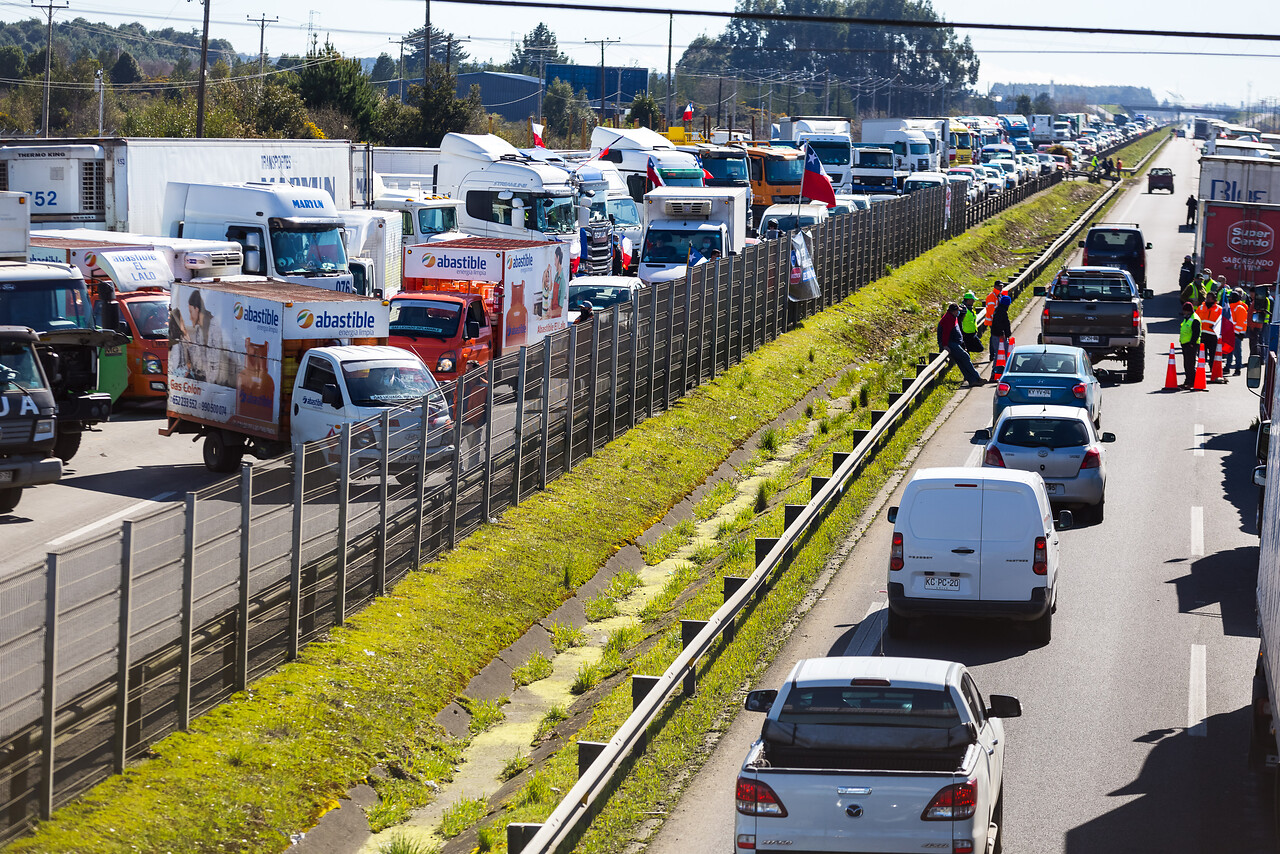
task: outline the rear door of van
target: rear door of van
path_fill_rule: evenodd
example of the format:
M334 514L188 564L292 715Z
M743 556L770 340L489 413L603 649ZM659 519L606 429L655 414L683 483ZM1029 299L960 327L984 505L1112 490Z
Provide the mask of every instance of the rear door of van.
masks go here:
M1033 588L1050 586L1049 576L1035 574L1033 568L1036 539L1046 534L1042 512L1048 512L1047 497L1042 508L1037 489L1024 482L991 479L983 481L982 521L982 561L981 570L983 599L990 601L1030 601Z
M980 572L982 557L981 529L983 498L982 481L978 478L960 481L950 478L913 482L916 491L906 514L904 529L904 593L910 597L967 600L982 599Z

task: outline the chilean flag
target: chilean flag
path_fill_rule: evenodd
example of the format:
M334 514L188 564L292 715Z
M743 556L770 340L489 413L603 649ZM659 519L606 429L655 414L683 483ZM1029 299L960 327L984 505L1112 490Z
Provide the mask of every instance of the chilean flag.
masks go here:
M531 123L534 145L535 148L546 148L543 136L545 128L543 124Z
M685 108L683 114L683 121L689 122L693 119L693 115L694 109L693 105L690 101Z
M805 167L802 179L801 195L815 201L825 203L829 209L835 207L836 202L833 186L814 150L806 143L803 147L805 158Z
M653 188L665 186L665 183L660 174L652 157L649 157L647 165L647 178ZM834 195L833 197L833 206L834 204Z

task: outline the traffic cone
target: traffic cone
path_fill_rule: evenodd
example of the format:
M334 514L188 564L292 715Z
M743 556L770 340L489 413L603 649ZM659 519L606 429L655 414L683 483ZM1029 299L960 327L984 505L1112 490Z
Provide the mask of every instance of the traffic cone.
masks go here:
M1221 345L1216 350L1214 359L1211 368L1211 372L1210 381L1216 383L1224 382L1223 375L1223 355Z
M1164 390L1175 390L1179 388L1179 384L1177 374L1177 368L1175 352L1175 345L1171 342Z
M1199 353L1197 361L1196 372L1193 386L1193 390L1207 390L1206 379L1206 363L1204 346L1202 342L1199 346Z
M1000 340L995 365L993 369L992 378L997 379L1001 377L1006 367L1007 354L1005 341Z

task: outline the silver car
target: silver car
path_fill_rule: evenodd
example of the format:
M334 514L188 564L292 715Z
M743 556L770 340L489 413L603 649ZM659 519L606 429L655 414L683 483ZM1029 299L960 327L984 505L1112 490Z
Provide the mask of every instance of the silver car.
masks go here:
M993 433L985 436L988 440L983 457L983 466L1006 468L1039 473L1044 481L1050 500L1056 503L1082 504L1092 508L1094 521L1102 522L1105 503L1106 468L1104 443L1115 442L1115 436L1110 433L1097 434L1086 410L1069 406L1020 405L1005 409L998 420Z

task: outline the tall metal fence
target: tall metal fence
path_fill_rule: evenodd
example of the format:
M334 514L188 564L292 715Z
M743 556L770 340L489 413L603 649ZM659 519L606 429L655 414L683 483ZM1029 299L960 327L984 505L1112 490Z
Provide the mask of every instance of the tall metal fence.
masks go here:
M0 580L0 841L17 836L31 823L143 754L147 747L298 653L409 572L539 489L645 418L652 417L791 327L942 241L1062 180L1056 172L975 206L943 188L924 190L828 220L810 231L811 253L822 296L803 303L789 301L790 240L749 245L743 253L691 268L686 278L639 290L633 300L597 314L596 318L472 371L433 400L394 410L323 442L297 446L288 457L244 467L240 476L187 495L183 503L139 516ZM442 404L451 406L451 423L429 418Z

